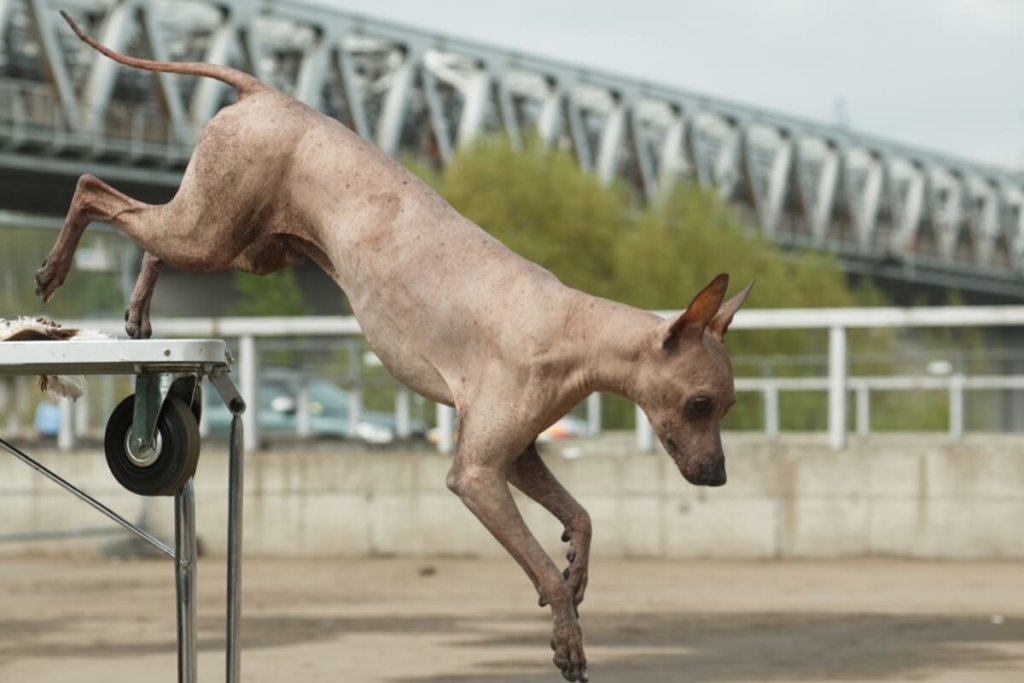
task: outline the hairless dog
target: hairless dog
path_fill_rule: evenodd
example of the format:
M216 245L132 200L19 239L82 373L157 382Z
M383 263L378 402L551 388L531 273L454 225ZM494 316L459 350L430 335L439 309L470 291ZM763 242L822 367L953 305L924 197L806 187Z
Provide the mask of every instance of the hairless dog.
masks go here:
M734 400L733 376L722 338L752 285L725 302L728 277L720 274L673 320L567 288L547 270L517 255L461 215L409 171L338 122L239 71L220 65L139 60L115 53L88 36L65 14L78 37L105 55L130 67L216 78L234 87L239 97L206 124L174 198L165 205L144 205L87 174L79 180L65 223L50 254L36 275L37 293L47 302L67 276L77 243L90 221L106 221L124 231L147 252L125 319L130 337L149 337L148 306L161 262L186 271L242 270L263 275L309 258L330 275L347 295L367 340L392 375L420 394L456 409L459 423L456 453L446 483L526 572L553 617L554 662L568 681L588 680L578 610L587 586L591 528L588 512L559 484L537 453L535 437L593 391L615 392L640 405L683 476L694 485L720 486L727 481L719 425ZM514 504L509 482L551 512L563 525L569 567L562 573L528 529Z

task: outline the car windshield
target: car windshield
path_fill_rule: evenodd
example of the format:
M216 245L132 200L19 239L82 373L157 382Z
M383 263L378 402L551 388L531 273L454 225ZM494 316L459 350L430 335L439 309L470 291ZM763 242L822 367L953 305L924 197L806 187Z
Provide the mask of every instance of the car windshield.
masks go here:
M331 382L324 380L312 380L309 384L309 400L322 406L322 412L326 414L346 414L348 409L348 396L347 392Z
M285 382L277 380L265 380L260 384L259 401L261 408L266 409L271 409L273 405L273 401L281 396L294 397L294 393Z
M311 412L315 415L323 415L342 416L347 414L349 397L348 392L332 382L324 379L310 379L308 385ZM263 410L274 410L274 400L283 396L297 401L300 388L300 381L298 377L268 373L260 383L259 404Z

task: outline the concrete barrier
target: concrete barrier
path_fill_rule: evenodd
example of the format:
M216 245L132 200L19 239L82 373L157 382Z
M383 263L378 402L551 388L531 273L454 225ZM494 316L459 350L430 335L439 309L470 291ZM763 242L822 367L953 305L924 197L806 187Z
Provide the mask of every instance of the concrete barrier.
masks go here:
M632 453L632 435L571 443L568 459L555 447L545 455L553 472L591 512L595 531L593 555L659 558L822 558L848 556L889 556L931 558L1024 558L1024 437L975 436L959 441L930 435L875 436L853 443L844 453L831 452L823 436L787 436L770 442L759 436L726 435L730 482L721 489L700 489L685 483L668 456ZM246 467L245 538L247 554L265 556L459 555L496 557L504 552L444 485L450 458L432 453L402 453L331 450L317 447L249 455ZM107 521L11 457L0 456L0 536L106 526ZM226 527L226 455L216 445L203 454L197 476L197 508L200 537L208 551L222 554ZM50 466L130 518L138 518L142 500L119 489L107 471L101 452L60 453L37 453ZM543 510L519 496L520 507L529 525L551 553L561 554L560 525ZM96 537L73 540L0 543L0 553L96 551ZM158 534L170 538L173 526L171 499L155 499L148 505L148 523Z

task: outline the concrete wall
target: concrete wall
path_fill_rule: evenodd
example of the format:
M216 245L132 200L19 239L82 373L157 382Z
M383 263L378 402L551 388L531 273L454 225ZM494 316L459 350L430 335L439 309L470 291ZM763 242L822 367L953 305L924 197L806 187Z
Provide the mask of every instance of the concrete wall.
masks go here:
M819 437L788 436L772 443L756 436L726 436L730 478L724 489L700 489L685 483L667 456L631 454L628 438L575 443L572 460L553 450L545 456L553 471L591 512L595 529L594 556L671 557L797 558L875 555L940 558L1024 558L1024 437L976 437L959 442L924 435L879 437L854 442L845 453L831 453ZM250 453L246 468L245 537L247 553L254 555L502 555L503 551L443 484L450 458L430 453L339 452ZM0 535L109 525L105 519L11 457L0 456ZM203 455L197 479L199 534L208 552L222 554L226 523L226 455L215 446ZM140 514L142 500L120 490L108 473L101 453L62 454L39 454L49 465L130 518ZM519 499L525 518L546 547L561 555L560 526L536 505ZM100 541L0 542L0 553L94 551ZM148 512L153 529L168 538L173 528L171 500L153 499Z

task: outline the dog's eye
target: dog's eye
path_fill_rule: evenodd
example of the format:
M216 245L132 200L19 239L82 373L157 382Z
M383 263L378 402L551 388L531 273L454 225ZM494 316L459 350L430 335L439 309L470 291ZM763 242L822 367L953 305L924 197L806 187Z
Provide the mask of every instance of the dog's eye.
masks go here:
M712 401L706 397L698 397L690 401L690 411L695 414L701 415L709 413L712 407Z

